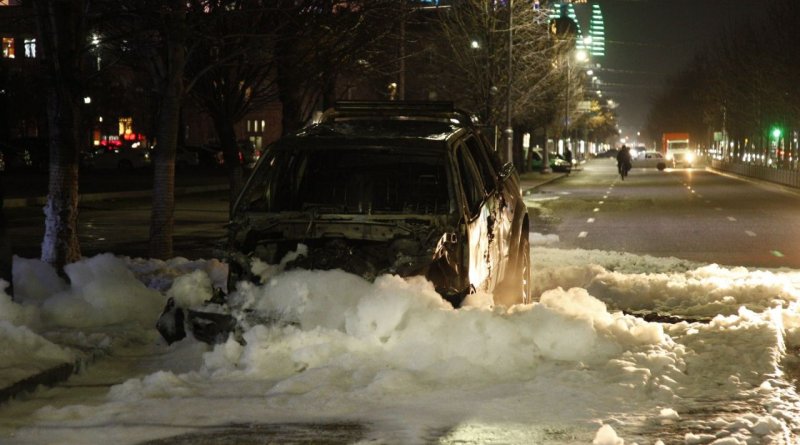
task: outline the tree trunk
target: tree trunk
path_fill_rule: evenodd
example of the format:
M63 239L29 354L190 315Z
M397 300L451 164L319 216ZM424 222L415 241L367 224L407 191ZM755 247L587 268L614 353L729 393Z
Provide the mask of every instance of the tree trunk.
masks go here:
M302 127L303 91L300 80L296 76L296 72L290 69L294 61L294 57L293 39L284 38L276 44L277 74L277 82L279 94L279 99L282 105L282 135L292 134Z
M166 259L172 258L173 253L174 214L175 200L174 196L175 180L175 166L177 135L177 120L180 108L179 99L171 95L164 98L160 111L157 133L157 144L154 152L153 205L152 203L149 245L149 250L151 258Z
M81 256L77 231L78 209L78 164L79 160L78 135L79 109L67 93L60 94L53 87L49 94L48 107L50 164L47 202L45 206L45 231L42 247L41 260L60 270L66 264L79 260Z
M166 38L166 62L168 69L162 82L162 97L158 114L156 148L154 154L154 173L153 200L151 216L149 253L152 258L167 259L173 256L174 211L175 205L175 169L176 149L180 120L180 113L184 91L183 75L186 61L185 34L182 30L185 26L185 18L180 10L176 8L171 23L176 24Z
M215 116L214 119L218 137L223 151L224 163L229 179L229 210L232 212L235 201L244 184L242 163L239 158L239 151L233 123L226 119L220 116Z
M42 244L42 261L52 265L60 272L65 264L76 261L81 257L77 231L78 207L78 177L80 129L80 105L83 58L82 50L85 43L84 2L80 0L63 0L46 2L35 2L37 25L42 55L41 60L48 76L47 105L50 163L47 202L45 206L45 232Z

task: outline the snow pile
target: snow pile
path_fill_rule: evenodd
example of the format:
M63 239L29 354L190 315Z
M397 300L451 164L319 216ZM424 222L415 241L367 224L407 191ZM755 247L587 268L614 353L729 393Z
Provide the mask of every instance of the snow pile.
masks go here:
M71 364L75 357L71 352L47 340L32 330L27 326L39 326L39 312L36 307L17 305L5 291L9 284L0 279L0 336L3 346L0 350L0 390L38 373L60 364Z
M142 345L150 341L156 370L136 375L111 388L104 401L81 405L38 409L28 428L14 428L7 442L90 442L101 434L108 442L133 443L209 426L252 423L365 424L365 433L349 442L406 443L658 443L767 443L800 434L800 400L782 372L789 354L800 346L799 274L793 271L752 271L608 252L564 251L537 246L532 255L539 302L507 309L491 307L487 295L475 295L473 304L456 311L423 279L381 275L373 283L340 271L283 271L280 265L259 265L266 284L240 283L230 298L243 326L243 340L207 347L189 338L168 347L153 337L152 326L168 295L187 308L201 305L224 279L224 266L217 262L125 260L108 255L86 259L69 270L71 284L49 280L50 296L30 279L22 304L0 301L0 308L8 319L35 323L41 310L41 330L56 326L82 332L110 326L135 326ZM623 313L621 309L658 311L676 307L679 314L703 317L707 322L655 323ZM47 269L26 261L26 270L43 275ZM10 335L0 333L5 341L17 341Z

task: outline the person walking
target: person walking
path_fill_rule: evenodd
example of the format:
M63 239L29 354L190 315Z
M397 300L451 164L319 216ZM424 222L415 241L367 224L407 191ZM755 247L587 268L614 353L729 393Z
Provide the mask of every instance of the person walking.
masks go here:
M571 151L569 147L565 147L564 154L564 159L570 164L570 168L572 167L573 157L572 151Z
M630 150L626 145L623 145L617 154L618 171L623 181L632 167L632 161L631 157Z

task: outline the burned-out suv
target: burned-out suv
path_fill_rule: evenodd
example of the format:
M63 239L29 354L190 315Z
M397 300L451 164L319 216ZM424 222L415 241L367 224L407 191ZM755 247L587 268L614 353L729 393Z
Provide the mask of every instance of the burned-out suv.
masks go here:
M476 291L493 292L497 304L507 305L529 301L530 286L529 221L513 164L502 164L469 114L456 110L450 102L341 102L322 116L321 122L268 146L235 205L229 231L230 286L241 279L256 279L250 273L253 257L274 265L291 252L305 252L287 264L285 268L340 269L371 279L385 273L406 276L425 275L443 297L458 307L466 295Z

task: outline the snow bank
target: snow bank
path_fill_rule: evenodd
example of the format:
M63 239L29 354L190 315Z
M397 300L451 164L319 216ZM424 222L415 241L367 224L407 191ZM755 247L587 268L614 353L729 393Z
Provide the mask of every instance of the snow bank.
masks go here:
M478 295L470 306L456 311L438 296L428 281L385 275L371 282L341 271L283 271L280 265L259 265L265 284L241 283L230 297L244 326L243 343L231 340L212 348L200 347L190 338L169 346L154 342L154 356L162 358L158 369L111 387L104 404L39 409L30 427L14 430L14 440L47 442L62 436L73 442L90 441L91 433L119 443L133 443L203 426L256 423L357 423L369 426L363 441L386 443L566 443L620 444L625 443L765 443L800 431L800 399L783 374L788 352L800 347L800 317L796 271L754 271L608 252L568 251L536 246L532 256L538 302L503 310L486 304L488 296ZM24 300L41 309L43 323L80 330L116 325L152 326L168 295L190 308L204 302L215 285L224 283L224 266L217 262L131 260L102 256L82 261L69 271L72 284L50 283L51 296L29 283ZM622 310L656 310L675 308L682 314L707 317L708 322L663 324L624 314ZM7 319L28 320L16 303L0 301L0 309L11 304ZM30 273L47 273L35 262L25 262ZM152 341L142 329L142 341Z

